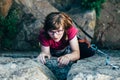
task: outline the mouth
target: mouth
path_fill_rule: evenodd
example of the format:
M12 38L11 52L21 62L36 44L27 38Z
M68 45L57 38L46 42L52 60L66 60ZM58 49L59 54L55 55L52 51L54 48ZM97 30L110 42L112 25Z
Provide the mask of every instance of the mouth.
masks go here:
M54 38L52 39L57 40L59 38Z
M60 40L57 38L53 38L54 41L57 42Z

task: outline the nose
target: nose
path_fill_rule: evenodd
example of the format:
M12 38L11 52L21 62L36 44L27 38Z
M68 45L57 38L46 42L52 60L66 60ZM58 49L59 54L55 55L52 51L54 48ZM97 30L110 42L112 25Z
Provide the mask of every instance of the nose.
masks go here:
M57 36L57 34L55 33L53 33L53 37L56 38Z

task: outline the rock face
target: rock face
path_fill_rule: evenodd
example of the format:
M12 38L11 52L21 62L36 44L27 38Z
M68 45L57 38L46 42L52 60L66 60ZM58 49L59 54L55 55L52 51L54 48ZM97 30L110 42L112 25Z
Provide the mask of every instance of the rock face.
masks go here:
M92 57L81 60L80 59L77 63L73 64L68 74L67 79L68 80L120 80L120 75L119 77L120 73L120 58L118 54L117 53L113 53L113 54L117 54L118 57L110 57L110 60L111 64L112 64L118 67L119 68L115 69L111 66L110 65L106 65L106 57L98 55L97 54Z
M120 35L118 35L120 31L120 26L119 28L120 24L120 0L106 0L107 2L103 4L103 7L101 11L101 15L99 19L100 20L98 20L96 25L97 25L95 32L95 39L94 37L95 41L94 42L98 43L96 44L103 48L112 49L118 49L119 51L120 47L120 42L119 44L120 40Z
M8 58L0 57L0 80L57 80L55 76L53 74L47 67L40 63L36 63L36 62L30 59L24 58L13 58L15 59L11 58Z
M12 44L11 49L16 50L32 50L38 48L38 40L39 30L42 26L43 28L44 19L48 13L53 12L62 11L66 13L79 25L92 36L93 36L94 32L95 24L96 22L95 11L82 11L79 6L80 5L74 6L78 3L76 1L72 0L66 0L62 1L54 0L13 0L13 3L10 4L13 4L11 8L15 8L18 13L19 19L17 27L19 29L16 38L14 39L14 43ZM91 41L85 34L80 31L80 35L82 38L87 37L88 40ZM10 8L6 10L8 12ZM71 4L75 3L74 4L74 5ZM3 6L2 7L3 9Z
M1 0L0 3L0 12L3 16L7 16L8 13L11 8L16 9L16 12L18 12L19 19L17 27L19 29L16 37L14 40L15 44L14 42L10 49L17 50L29 50L38 48L38 41L39 29L44 26L43 25L44 20L45 16L51 12L62 11L68 14L78 25L92 37L94 37L93 43L94 42L99 46L103 48L116 49L120 49L120 36L118 35L120 30L119 26L120 22L120 17L119 19L120 13L120 4L119 0L107 0L107 1L103 6L99 20L97 20L97 26L96 23L96 14L94 10L85 10L87 11L82 10L79 4L80 1L78 0L66 0L62 1L58 0ZM86 37L91 43L91 39L88 37L80 30L80 36L81 38L85 38ZM113 35L112 37L110 36ZM96 29L95 27L96 25ZM80 28L79 26L78 28Z
M2 56L0 60L0 70L3 71L4 71L4 73L8 73L8 72L10 73L6 75L12 76L17 73L21 74L21 76L22 77L25 77L23 76L22 75L25 74L23 75L33 76L33 72L36 72L36 74L39 73L38 75L41 74L41 76L46 77L47 75L47 78L54 77L54 75L57 79L58 80L63 80L67 78L67 75L71 67L71 65L74 63L71 63L67 66L63 67L59 67L58 64L57 58L55 57L51 57L51 59L46 59L46 64L44 65L35 60L35 61L28 58L33 58L38 56L40 54L37 52L21 52L23 53L19 52L0 52L0 56ZM21 70L24 68L27 72L24 73L24 71L21 72ZM42 80L46 79L45 80L47 79L45 78L41 79L43 78L39 79ZM33 70L28 72L29 69L31 69ZM13 57L11 58L4 58L6 57ZM1 75L4 75L2 72ZM39 71L39 69L41 70L43 71ZM10 67L14 66L13 67L13 68ZM5 68L3 67L6 67L6 70ZM17 74L16 77L18 77ZM11 80L13 79L14 80L13 77ZM51 80L53 78L49 79ZM5 69L5 71L3 70ZM19 69L19 73L18 71ZM6 77L5 75L4 77ZM12 73L14 74L11 74ZM1 77L0 79L1 80Z
M79 34L78 34L81 39L84 38L86 38L90 43L92 39L85 34L81 29L81 28L88 34L93 38L94 34L94 32L96 24L96 14L94 10L91 10L83 11L79 9L73 9L75 8L71 9L72 10L68 11L68 13L71 17L73 19L74 23L78 23L76 24L76 28L77 26L79 30Z
M15 3L18 5L15 7L20 7L21 11L22 9L23 14L20 20L21 21L20 25L17 26L21 29L20 30L15 40L15 42L17 43L13 44L12 48L16 50L31 50L37 47L35 46L38 46L38 40L39 30L42 26L43 28L43 25L44 19L47 14L51 12L57 11L59 11L50 4L49 3L48 1L44 0L15 0Z
M0 80L34 80L34 79L37 80L72 80L120 80L120 51L110 51L104 50L104 52L108 54L110 57L110 63L118 67L119 68L115 69L111 66L110 65L106 65L106 57L102 55L95 54L94 56L87 58L79 60L75 63L71 63L67 66L63 67L58 67L58 63L56 58L46 59L47 61L46 65L44 65L34 59L34 60L29 59L31 58L25 58L25 56L29 57L30 55L30 54L34 53L33 56L37 56L38 54L38 52L28 52L24 53L20 52L19 53L13 52L12 55L13 53L12 57L14 56L16 57L17 54L20 54L17 56L21 57L21 58L0 57ZM11 56L11 53L6 53L2 52L0 56ZM26 55L23 55L24 54Z
M13 0L0 0L0 14L4 16L5 17L6 17L9 11L9 9L10 9L13 2Z
M59 67L58 64L57 58L53 57L54 58L48 59L47 60L45 65L51 70L58 80L66 80L67 79L67 75L73 63L69 63L68 65L63 67Z

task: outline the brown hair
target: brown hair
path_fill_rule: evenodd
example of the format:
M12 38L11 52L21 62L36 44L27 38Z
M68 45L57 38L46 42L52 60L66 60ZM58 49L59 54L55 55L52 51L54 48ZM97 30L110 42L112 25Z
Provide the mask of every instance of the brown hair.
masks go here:
M58 29L62 26L65 31L65 34L63 35L66 35L66 30L72 26L72 20L66 13L62 12L51 12L53 13L48 14L45 19L44 27L43 28L45 31L46 36L49 37L48 32L50 30Z

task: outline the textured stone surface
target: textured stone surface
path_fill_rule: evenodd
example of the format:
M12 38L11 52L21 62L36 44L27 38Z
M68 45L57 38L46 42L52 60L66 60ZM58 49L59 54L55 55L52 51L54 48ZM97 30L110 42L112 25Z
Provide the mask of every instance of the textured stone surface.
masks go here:
M45 65L54 73L54 74L57 78L59 80L66 80L67 76L68 73L71 67L71 65L74 63L69 63L68 65L63 67L59 67L58 64L57 58L53 57L55 58L47 59L47 61Z
M68 74L67 79L68 80L119 80L120 78L119 74L120 75L120 54L118 51L116 54L114 50L114 52L108 51L105 52L109 52L110 54L110 63L114 65L119 67L119 68L115 69L111 66L110 65L106 65L106 57L105 57L102 55L97 55L97 54L92 57L81 60L80 59L77 63L73 64Z
M31 59L25 58L28 57L33 58L37 56L40 53L38 52L0 52L0 56L3 56L1 57L0 58L0 80L8 79L9 77L9 80L13 80L17 79L19 80L19 76L21 76L20 79L24 80L25 78L29 80L33 79L33 75L37 75L34 77L39 78L39 74L44 80L52 74L52 80L54 77L53 75L55 75L58 80L62 80L66 78L67 76L67 80L120 80L120 51L118 50L103 50L103 52L107 53L110 57L110 62L116 66L119 66L119 69L113 69L111 66L107 65L106 64L106 59L103 55L99 55L97 54L91 57L77 61L78 62L73 64L69 64L70 65L62 68L58 67L58 63L56 59L57 58L52 58L49 60L47 59L46 67L38 62L36 60L35 62L30 60ZM15 58L5 58L5 56L7 57L10 56ZM31 79L29 79L28 78L28 75L31 78ZM71 69L70 67L72 65ZM24 75L26 75L26 77L25 77ZM52 71L53 73L50 72ZM40 80L42 80L41 78ZM17 58L18 57L20 58ZM46 68L47 67L49 68Z
M73 2L75 3L74 6L77 2L75 0L75 2L72 0L66 0L62 1L54 0L14 0L13 3L14 4L12 8L14 8L18 10L17 16L19 16L19 18L17 28L19 29L17 35L14 40L14 42L11 47L10 49L17 50L32 50L38 48L38 37L40 28L43 27L43 23L46 16L47 15L52 12L58 12L59 10L68 13L72 19L88 32L92 37L94 33L95 22L96 22L95 12L93 11L86 11L82 13L80 7L77 7L78 5L75 7L73 7ZM80 33L82 37L86 37L86 35L84 35L80 30ZM9 3L12 4L12 2ZM3 5L2 7L4 7Z
M57 80L55 76L53 74L47 67L40 63L36 63L36 62L30 59L26 58L10 58L0 57L0 80Z
M10 9L13 2L13 0L0 0L0 14L4 16L5 17L6 17Z
M118 49L119 51L120 47L120 42L119 44L120 40L120 35L118 35L120 31L120 0L106 0L106 1L102 6L101 14L99 18L99 20L97 20L97 24L96 24L97 26L95 32L95 38L94 38L96 43L98 43L96 44L103 48L114 49Z

